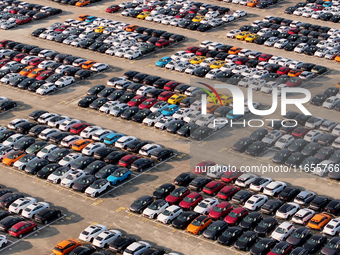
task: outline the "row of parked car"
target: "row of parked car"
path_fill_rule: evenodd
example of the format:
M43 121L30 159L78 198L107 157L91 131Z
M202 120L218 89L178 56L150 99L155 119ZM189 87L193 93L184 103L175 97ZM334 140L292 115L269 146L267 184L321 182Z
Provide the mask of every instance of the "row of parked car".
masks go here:
M230 84L237 85L243 78L247 78L245 83L241 86L252 86L254 90L259 90L266 85L269 90L265 93L271 92L270 88L274 86L278 88L300 86L303 81L311 79L328 71L326 67L310 63L306 63L288 58L241 48L237 46L226 45L222 43L209 41L204 41L197 47L193 46L189 47L184 51L179 51L168 57L164 57L156 62L156 66L190 74L199 77L204 77L208 79L216 79Z
M332 219L332 214L339 214L340 201L317 195L313 192L290 187L284 182L274 181L270 178L230 171L220 175L222 181L205 177L195 177L188 173L183 173L176 177L173 184L169 183L164 184L157 188L152 196L144 195L133 202L129 209L136 213L142 213L146 217L153 218L162 223L169 224L176 228L184 229L193 234L202 234L205 238L216 240L221 244L229 246L233 244L236 249L249 251L251 248L251 254L265 254L279 242L286 240L291 249L301 246L306 250L303 254L313 253L324 245L327 240L327 236L322 236L322 244L314 246L308 244L308 238L314 238L319 239L319 235L313 237L310 229L321 229L328 224L322 233L333 236L338 234L340 229L339 218ZM214 166L214 162L206 161L198 164L199 167L208 166ZM279 225L279 221L273 217L274 214L279 219L290 219L293 223L286 221ZM257 242L266 242L270 246L256 245ZM252 191L261 191L267 195L256 194ZM268 196L278 196L278 200L273 198L268 200ZM216 177L216 171L207 174L213 173L211 177ZM306 223L308 227L297 227ZM324 212L318 214L314 211L323 211L325 207ZM300 208L300 206L310 206L307 208ZM229 185L232 181L236 185ZM221 203L217 198L223 200Z
M338 29L317 25L313 25L309 23L304 23L300 21L285 19L279 17L267 16L262 20L256 20L250 25L245 25L236 30L230 31L226 36L251 43L263 44L264 46L276 48L312 56L338 61L340 61L340 33Z
M216 27L221 26L236 19L247 15L247 11L231 11L230 8L217 6L215 5L198 2L188 1L180 1L175 2L171 0L167 1L150 1L146 4L140 3L124 2L118 6L122 9L121 15L130 17L172 26L184 28L191 30L196 30L200 32L204 32Z
M102 0L52 0L50 1L55 2L57 3L70 5L80 7L84 7L84 6L99 2Z
M51 92L55 90L69 85L73 83L78 79L84 79L93 75L94 72L99 72L105 70L109 67L107 64L100 63L71 55L59 53L55 51L21 43L15 42L8 40L4 40L0 42L1 49L0 50L0 82L7 84L11 86L35 92L43 95Z
M310 103L313 105L317 106L321 106L327 109L334 109L338 111L340 111L340 91L339 89L340 85L339 83L338 87L331 87L327 88L324 92L316 95L311 99Z
M39 202L36 198L27 196L19 192L13 192L11 189L0 187L0 199L1 203L0 216L0 231L9 234L0 236L0 247L4 247L8 242L8 235L13 237L20 238L38 229L38 224L48 224L58 219L62 216L62 212L58 209L51 207L49 203L43 201Z
M329 21L334 23L338 23L340 20L340 6L338 1L324 1L319 0L311 2L307 1L305 2L300 2L293 6L290 6L285 9L285 13L304 17L306 18L319 19L323 21Z
M64 240L57 244L53 250L52 249L53 254L59 255L70 254L78 255L81 254L104 255L112 254L109 251L126 255L178 255L178 253L172 252L167 253L165 249L155 248L149 243L145 241L137 241L135 238L123 235L121 231L114 229L108 229L105 225L101 224L97 224L95 225L91 225L85 228L80 234L78 238L80 241L73 239ZM81 241L88 243L89 242L93 244L82 244Z
M107 19L97 17L88 15L81 15L76 19L68 19L62 23L58 21L47 28L40 28L34 31L31 35L44 39L61 43L72 46L91 50L122 58L131 59L135 59L149 53L154 52L158 49L168 46L176 42L182 41L186 38L181 35L175 34L162 30L157 30Z
M7 97L0 96L0 112L4 112L14 108L18 106L17 102L7 98Z
M267 8L279 3L281 1L275 0L223 0L223 2L231 3L236 4L237 4L249 7L255 7L261 9ZM221 0L217 0L219 1Z
M60 9L27 2L10 0L8 1L3 1L0 5L0 17L1 21L0 24L0 28L5 30L17 27L19 25L23 25L32 21L37 20L45 19L51 16L56 15L62 13L62 10Z

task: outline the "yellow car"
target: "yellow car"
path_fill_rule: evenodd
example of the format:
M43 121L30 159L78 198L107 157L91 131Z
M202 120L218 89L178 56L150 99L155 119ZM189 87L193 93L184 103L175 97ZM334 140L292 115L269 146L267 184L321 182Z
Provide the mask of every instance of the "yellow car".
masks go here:
M206 16L198 15L196 16L191 20L194 22L198 22L202 21L205 17Z
M170 104L179 104L183 99L187 97L186 95L181 94L177 95L179 94L175 94L169 98L167 102Z
M244 31L240 33L236 36L237 41L238 40L244 40L247 36L251 34L251 33L247 31Z
M226 62L222 60L218 60L214 62L210 65L211 66L209 67L214 69L215 68L219 68L223 66Z
M253 40L255 40L261 35L255 34L251 34L249 35L245 38L246 43L247 42L251 42L251 43L255 41Z
M197 56L191 60L190 61L191 64L199 64L207 58L204 56Z
M150 12L146 11L147 12L143 12L138 15L137 18L140 19L144 20L146 17L150 15Z
M221 97L222 104L225 105L223 106L230 105L232 103L233 99L233 97L231 96L225 95Z
M222 102L222 105L228 105L233 101L233 97L231 96L220 93L218 93L219 96ZM207 101L211 103L215 101L214 100L218 103L216 104L220 104L219 100L215 94L213 94L213 97L208 96L207 99Z
M94 32L99 33L103 33L103 32L106 27L100 26L98 27L94 30Z
M338 82L336 86L338 88L340 88L340 82Z
M213 103L214 102L218 102L219 104L218 98L216 94L212 94L212 97L210 96L207 97L207 102ZM226 95L223 95L225 94L220 93L218 93L218 94L220 98Z

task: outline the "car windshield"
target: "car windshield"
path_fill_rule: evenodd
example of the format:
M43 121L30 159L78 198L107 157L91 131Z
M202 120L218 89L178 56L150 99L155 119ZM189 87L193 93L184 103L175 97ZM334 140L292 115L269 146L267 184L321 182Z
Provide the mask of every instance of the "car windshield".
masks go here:
M168 216L172 215L172 212L168 210L165 210L163 213L163 215Z
M250 238L246 236L241 236L238 240L238 241L243 242L248 242Z
M199 207L206 208L208 207L208 204L204 202L201 202L199 205Z
M280 234L284 234L286 231L286 230L280 227L279 226L276 230L276 232Z
M186 197L182 200L189 203L193 202L193 199L190 197Z
M228 216L233 218L237 218L238 216L238 214L234 212L231 212Z
M157 210L161 207L159 206L161 205L157 204L154 203L150 205L149 208L149 209L153 210Z
M117 177L121 177L125 174L124 173L119 171L116 171L112 173L112 176Z
M85 178L83 178L79 180L78 183L81 184L89 184L91 179Z
M196 219L191 223L191 224L195 226L200 226L201 222L200 220Z
M339 244L335 244L331 242L328 242L325 247L329 248L330 249L335 250L339 248Z
M320 240L312 238L310 238L307 242L307 243L313 245L321 243L320 242Z
M172 107L168 107L170 106L166 107L165 106L164 111L168 111L169 112L173 111L174 108Z
M102 187L102 183L100 182L94 182L91 186L91 188L96 189L98 189Z

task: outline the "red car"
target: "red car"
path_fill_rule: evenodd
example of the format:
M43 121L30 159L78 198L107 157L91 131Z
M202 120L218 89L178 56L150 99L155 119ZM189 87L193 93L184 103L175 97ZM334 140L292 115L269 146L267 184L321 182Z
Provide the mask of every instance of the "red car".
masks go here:
M2 67L7 64L7 63L11 61L10 59L1 59L0 62L0 67Z
M237 57L236 59L235 57L234 63L238 65L245 65L245 64L249 59L246 57Z
M226 173L225 171L221 177L221 179L222 181L230 183L230 182L234 182L242 173L238 171L227 171Z
M30 22L32 19L32 18L28 16L24 16L21 18L16 20L15 22L19 25L25 24Z
M226 222L230 225L235 225L235 224L240 222L244 217L248 215L248 210L242 207L237 207L239 208L234 209L225 217L224 221Z
M207 48L199 48L195 53L196 55L201 56L205 56L209 51L209 49Z
M21 9L22 8L13 7L9 12L12 14L17 14Z
M311 8L315 11L320 11L324 9L325 8L321 5L318 5L314 6Z
M106 9L106 12L111 13L118 11L120 9L119 5L112 5Z
M156 98L159 100L163 101L167 101L171 96L175 94L175 93L168 91L164 91Z
M37 225L35 222L29 221L20 221L22 222L17 223L14 225L9 229L9 233L10 235L15 237L22 238L23 235L32 231L34 231L37 229Z
M283 66L281 67L277 70L277 74L281 75L288 74L288 73L291 69L287 67Z
M43 72L39 74L36 78L38 80L45 80L49 77L55 73L51 71L43 71Z
M200 47L190 46L192 47L188 47L186 50L187 53L196 53L196 52L199 48Z
M294 129L291 134L292 134L292 136L299 138L303 138L310 130L310 129L303 127L298 127Z
M191 10L190 8L189 13L194 14L196 14L200 9L195 7L191 7Z
M180 18L184 18L186 16L188 16L186 15L190 12L187 11L183 11L185 12L181 12L176 15L175 14L175 18L178 18L176 19Z
M297 87L297 86L301 85L302 81L302 79L297 77L293 77L287 81L286 84L288 87Z
M168 82L167 82L164 87L164 90L172 91L173 90L179 85L181 84L180 82L172 81Z
M258 59L259 61L263 61L268 62L268 60L274 55L264 53L263 55L262 53Z
M37 66L38 65L44 60L40 58L36 58L32 59L29 63L29 65L33 66Z
M125 156L119 160L118 164L121 166L125 167L129 167L133 162L140 158L140 156L134 155L127 155Z
M217 197L224 200L227 200L231 199L232 196L237 193L240 189L238 186L234 186L232 185L230 186L226 186L224 187L218 192Z
M224 218L233 208L232 204L231 204L227 202L220 202L211 212L210 210L209 217L210 217L216 220L219 220Z
M192 210L203 198L204 197L200 194L196 192L192 192L183 199L179 204L179 206L183 208L185 210Z
M211 181L203 187L203 192L206 194L214 196L223 188L226 184L220 181Z
M90 124L86 123L78 123L76 124L71 127L69 132L72 134L77 134L77 135L81 133L81 131L83 131L86 127L91 126Z
M216 163L212 161L203 161L199 163L194 167L193 172L196 174L203 174L207 173L208 170L210 166L212 166L216 165Z
M159 39L155 44L156 47L164 47L169 45L170 43L170 41L165 39Z
M298 34L300 31L300 29L296 27L289 29L288 32L290 34Z
M139 95L134 97L126 104L131 107L140 105L142 102L146 100L146 97Z
M150 12L156 8L156 6L148 6L145 8L143 8L143 12Z
M66 25L62 25L57 27L53 30L56 32L60 31L61 32L62 32L68 28L70 26Z
M158 102L158 100L154 98L149 98L147 99L141 103L138 107L141 109L148 109L152 107L152 106Z
M280 241L282 242L277 243L271 250L267 255L285 255L290 254L291 251L293 247L292 246L292 245L285 241Z
M24 54L20 53L16 55L15 55L13 59L15 61L19 62L25 57L27 56Z
M12 40L3 40L1 41L0 42L0 47L5 47L7 43L12 42Z
M169 204L177 204L185 197L190 194L190 190L186 187L180 186L170 193L165 199Z

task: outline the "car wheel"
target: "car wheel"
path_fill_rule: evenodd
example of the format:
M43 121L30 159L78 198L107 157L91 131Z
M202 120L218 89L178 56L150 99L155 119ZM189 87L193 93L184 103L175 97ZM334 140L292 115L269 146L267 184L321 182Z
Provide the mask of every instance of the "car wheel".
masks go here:
M44 220L43 222L44 224L48 224L48 220Z
M57 216L59 219L61 217L61 213L58 213Z
M153 214L153 219L156 219L157 218L157 214L155 214L154 216Z
M35 227L34 226L33 231L37 230L37 227Z
M201 229L199 232L198 230L198 235L201 235L202 233Z
M189 207L189 210L192 211L193 207L191 207L193 206Z

